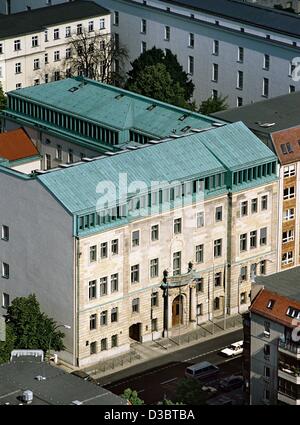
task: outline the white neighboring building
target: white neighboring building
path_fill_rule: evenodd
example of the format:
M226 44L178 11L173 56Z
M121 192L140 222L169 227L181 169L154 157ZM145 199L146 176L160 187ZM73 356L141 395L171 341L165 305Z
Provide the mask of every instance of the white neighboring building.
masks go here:
M75 0L0 0L0 13L7 14L22 12L23 11L43 7L55 5L65 2L70 2Z
M110 12L94 3L79 1L53 6L49 8L42 8L7 16L0 16L0 82L5 92L20 88L60 79L64 60L68 54L68 46L72 35L87 30L94 36L94 31L100 31L104 34L110 34Z

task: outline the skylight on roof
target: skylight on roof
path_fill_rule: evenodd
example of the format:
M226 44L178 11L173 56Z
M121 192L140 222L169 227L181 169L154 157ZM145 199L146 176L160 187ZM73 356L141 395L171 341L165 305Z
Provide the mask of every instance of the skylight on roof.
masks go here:
M186 114L182 115L179 119L180 121L184 121L188 116L188 114Z
M292 318L295 318L299 319L300 317L300 310L297 309L293 307L289 306L287 310L286 315Z
M267 304L267 308L272 310L275 304L275 300L271 299L270 299Z
M78 90L80 89L77 87L73 87L68 90L68 91L72 93L73 93Z
M280 145L282 153L285 155L288 153L287 150L287 149L285 144L281 144L281 147Z
M117 100L120 100L123 96L124 98L124 93L123 95L122 93L118 95L114 98Z
M148 111L151 111L157 106L153 104L151 105L146 108Z
M190 128L191 130L191 126L187 126L181 129L182 132L187 132Z

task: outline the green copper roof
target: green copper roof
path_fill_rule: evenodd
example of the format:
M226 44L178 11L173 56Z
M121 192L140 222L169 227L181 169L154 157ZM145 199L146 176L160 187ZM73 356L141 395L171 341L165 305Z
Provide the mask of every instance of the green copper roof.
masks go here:
M271 161L275 161L276 157L262 142L247 129L243 123L236 123L179 138L161 142L155 145L147 146L128 152L118 153L112 156L108 156L85 163L76 164L70 167L51 171L36 177L71 213L77 213L91 209L95 209L97 201L100 197L96 190L99 183L106 181L112 182L118 189L120 173L127 173L128 184L137 181L143 181L148 187L154 181L181 181L199 177L203 177L224 172L233 167L245 168L256 160L258 164L265 161L267 157ZM235 146L236 152L231 159ZM224 166L222 162L230 165ZM253 147L248 147L253 143Z
M189 128L196 128L201 129L210 127L216 122L222 121L215 119L161 102L115 87L90 80L77 77L18 90L9 93L15 96L28 99L56 110L66 112L114 129L123 130L136 130L154 137L160 138L175 134L185 134Z

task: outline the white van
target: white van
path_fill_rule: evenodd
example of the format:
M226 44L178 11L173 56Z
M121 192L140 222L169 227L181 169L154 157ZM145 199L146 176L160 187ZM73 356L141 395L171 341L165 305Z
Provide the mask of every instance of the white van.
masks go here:
M219 372L219 368L213 364L206 361L203 361L203 362L195 364L186 368L185 375L186 377L190 378L194 378L198 379L213 375L214 375Z

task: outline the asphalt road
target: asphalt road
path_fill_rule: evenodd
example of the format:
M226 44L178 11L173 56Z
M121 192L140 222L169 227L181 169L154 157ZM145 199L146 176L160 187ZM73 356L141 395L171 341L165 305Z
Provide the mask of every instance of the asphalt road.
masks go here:
M170 354L116 373L98 380L101 385L118 395L123 393L126 388L130 388L137 391L146 404L151 404L156 403L164 398L173 398L176 387L178 381L183 378L186 367L205 360L218 365L220 368L220 375L217 380L233 374L241 374L242 367L241 356L233 359L226 359L219 354L221 349L243 338L242 329L228 334L219 336L215 338L177 351ZM216 380L215 377L213 381L210 379L209 384L213 385Z

